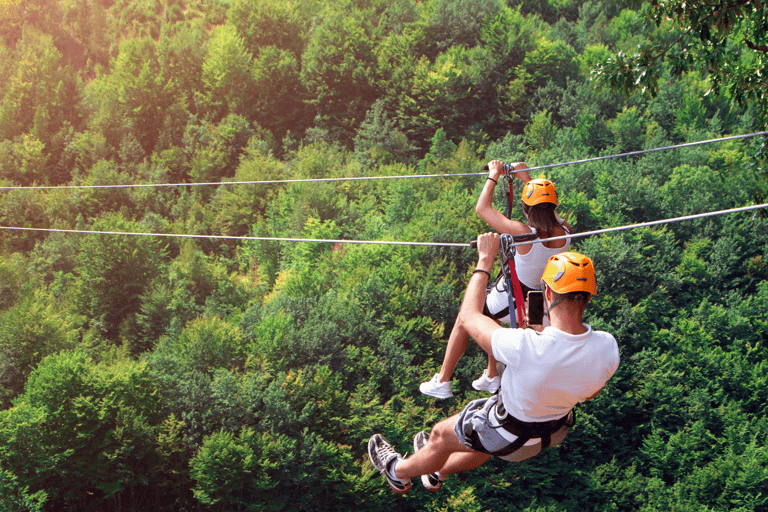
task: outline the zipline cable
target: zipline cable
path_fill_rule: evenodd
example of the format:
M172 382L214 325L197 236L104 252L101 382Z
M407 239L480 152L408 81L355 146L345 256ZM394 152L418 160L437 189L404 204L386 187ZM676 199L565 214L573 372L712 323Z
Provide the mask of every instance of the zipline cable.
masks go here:
M150 236L172 238L187 238L233 240L245 241L249 240L287 242L307 242L345 244L366 244L416 246L451 247L469 247L469 243L416 242L381 241L336 239L286 238L245 236L211 235L180 234L99 231L41 228L0 226L0 230L30 231L64 233L114 235L139 236ZM569 238L577 238L626 230L697 219L768 208L768 203L704 213L622 226L550 238L546 241L554 241ZM513 243L513 247L541 242L540 240Z
M547 238L547 242L567 239L568 238L577 238L638 228L654 226L662 224L669 224L684 221L704 218L727 214L749 211L768 208L768 202L762 204L704 213L685 216L674 218L646 222L623 226L603 229L578 233L573 233L569 235ZM525 241L512 244L513 246L529 245L537 242L537 240L532 241Z
M528 168L527 171L545 169L568 165L584 163L629 156L634 156L654 152L695 146L703 144L746 138L764 135L768 134L768 131L752 133L706 140L662 147L652 148L612 155L597 157L562 163L550 164Z
M0 229L23 231L36 231L60 233L90 234L113 235L140 236L151 236L173 238L185 238L231 240L246 241L251 240L285 242L306 242L329 243L362 244L399 245L426 246L467 247L467 243L441 243L419 242L376 241L338 239L283 238L275 237L238 236L218 235L172 234L139 232L99 231L64 229L19 227L0 226Z
M217 186L227 185L280 184L345 181L359 181L397 179L462 177L486 175L486 172L476 173L439 174L388 176L356 177L268 180L213 182L172 183L136 184L96 185L31 186L1 186L0 190L53 190L84 189L108 189L154 187ZM640 155L653 152L690 147L705 144L768 135L768 131L758 132L661 147L653 148L578 160L532 167L524 170L531 171L624 157ZM522 170L509 172L521 172Z

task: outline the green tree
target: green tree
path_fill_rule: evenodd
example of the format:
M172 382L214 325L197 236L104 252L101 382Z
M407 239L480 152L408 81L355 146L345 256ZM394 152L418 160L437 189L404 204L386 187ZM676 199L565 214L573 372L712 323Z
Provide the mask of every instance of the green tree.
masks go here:
M236 27L239 34L244 40L248 51L254 55L258 55L262 51L273 46L281 50L287 51L297 58L301 56L304 46L303 38L307 22L319 13L313 12L312 2L280 2L272 0L267 1L237 0L232 2L227 12L228 22ZM315 10L322 5L318 1Z
M223 186L218 189L213 202L217 212L217 222L222 234L237 236L245 236L249 234L252 228L266 212L269 203L277 197L278 191L267 185L248 184L236 186ZM284 164L255 150L247 150L232 179L236 181L259 181L284 179L283 175L285 168Z
M154 437L155 425L159 423L159 404L154 386L144 364L129 361L118 355L111 363L96 363L81 352L64 352L46 358L30 376L24 394L18 398L13 408L0 412L0 443L4 448L0 454L0 468L15 474L31 493L44 490L49 493L48 506L55 508L88 508L100 505L112 508L122 502L136 507L138 497L152 479L147 477L157 470Z
M107 5L101 2L80 2L76 0L68 0L60 4L64 22L59 31L69 33L71 40L67 46L71 48L64 53L78 69L83 69L92 74L96 66L104 66L108 65L110 54L110 41L113 34L109 33L113 30L113 21L108 14Z
M96 331L111 339L117 339L123 321L127 321L123 328L130 328L140 307L142 294L146 291L153 278L160 273L164 257L164 247L156 237L122 235L96 234L83 236L75 270L77 276L77 305ZM130 233L139 233L143 230L141 224L126 220L121 214L110 214L93 223L93 230L100 231Z
M636 107L626 108L614 118L607 122L607 127L612 133L617 150L621 153L635 151L642 149L645 132L643 124L643 120Z
M457 148L456 144L447 138L446 131L442 128L438 128L435 132L431 140L431 144L429 150L419 164L423 166L438 165L443 160L445 160L451 157Z
M45 214L44 198L40 190L9 190L0 197L0 225L14 227L44 229L50 227L50 217ZM33 249L37 241L44 239L44 232L33 232L2 230L0 237L3 252L27 252Z
M26 264L25 258L19 253L13 253L2 258L0 262L0 312L13 306L19 295L20 288L24 281L24 275Z
M177 94L177 101L181 101L187 111L195 115L199 113L195 99L197 94L203 92L202 69L206 54L205 43L207 36L202 30L181 30L171 36L165 34L159 39L157 47L158 59L162 75L172 80Z
M644 43L632 54L619 53L605 62L597 72L598 79L603 83L622 91L642 90L655 94L658 90L658 82L666 65L674 75L679 76L689 71L697 70L707 75L714 93L722 93L737 103L754 105L762 119L767 115L768 105L762 92L766 84L762 71L766 66L766 55L768 51L768 34L765 30L766 11L762 2L746 2L734 0L715 4L702 1L686 1L676 0L668 2L652 2L642 11L646 21L657 26L656 37Z
M130 337L131 351L137 354L153 348L167 336L171 339L177 339L189 324L197 318L207 314L213 317L217 315L225 317L232 313L237 313L249 299L251 291L247 282L239 276L230 272L225 264L212 256L206 256L193 241L185 240L178 249L178 256L166 267L154 275L153 279L140 298L140 310L136 315L136 329Z
M273 46L269 46L262 49L254 60L251 71L254 84L254 97L250 98L255 122L273 134L276 139L281 140L288 131L301 133L311 122L311 117L302 101L308 96L300 74L300 65L299 58L293 52Z
M242 37L238 35L235 27L227 25L216 28L208 41L208 52L202 67L202 79L205 88L201 95L203 110L211 121L218 122L228 114L239 115L247 118L251 117L251 99L255 93L251 68L253 56L246 48Z
M163 346L158 349L158 353L170 353L175 358L182 362L184 368L202 373L211 372L219 368L235 369L244 365L245 359L244 347L242 343L242 336L238 328L216 317L195 319L189 322L179 336L163 340Z
M403 130L413 141L423 147L438 129L443 129L449 139L458 139L464 136L484 138L481 130L487 126L492 135L500 134L514 117L510 107L502 104L504 84L493 83L496 60L492 53L485 48L466 49L455 45L437 56L433 63L424 56L416 63L410 89L400 101L397 112L403 124Z
M18 136L12 141L3 141L0 151L0 169L2 173L0 177L23 186L28 186L40 180L44 181L48 163L50 159L45 149L45 144L34 136L27 133Z
M0 410L0 438L3 447L0 453L0 484L4 491L0 496L0 503L5 509L17 511L36 510L44 510L43 505L49 501L49 493L40 484L40 479L38 475L54 464L46 454L43 444L44 435L41 426L46 419L45 410L22 402L12 408Z
M61 54L55 46L52 38L31 28L26 28L13 53L13 58L5 63L11 67L5 81L0 87L0 140L13 140L16 145L15 153L17 170L11 178L19 180L19 184L28 185L35 181L40 182L58 181L59 177L51 168L57 164L63 149L63 139L67 131L67 126L80 126L80 112L77 106L80 94L80 85L74 72L62 62Z
M400 161L407 161L410 155L416 149L409 142L405 134L398 129L396 121L387 115L383 101L377 100L367 114L355 137L354 144L355 156L365 165L370 166L377 162Z
M293 464L297 442L283 435L273 435L255 432L252 428L245 428L236 436L228 432L219 432L207 437L203 445L191 462L192 476L196 483L193 490L197 499L203 504L227 509L257 511L284 510L286 501L291 499L284 494L280 482L291 479L289 469Z
M556 128L552 122L552 114L549 112L541 111L533 117L530 124L526 126L525 133L526 137L526 141L531 149L535 152L543 151L550 147L554 139L556 132Z
M222 180L223 178L234 176L238 167L239 161L252 137L257 136L263 140L271 139L260 127L248 121L245 117L234 114L229 114L216 124L207 122L200 123L190 122L187 126L184 137L184 147L188 157L188 174L191 181L208 183ZM193 192L195 196L208 200L216 190L210 187L198 187Z
M120 172L119 168L112 160L99 160L82 179L76 181L87 187L95 187L76 190L74 194L78 201L77 213L89 219L94 219L108 213L120 211L129 214L134 211L135 207L127 188L111 188L111 186L128 185L133 181L124 173Z
M544 87L550 81L561 87L566 86L568 78L572 78L578 74L578 68L575 51L568 45L561 41L553 41L542 37L536 41L536 46L526 53L522 65L531 82L526 85L527 90ZM524 74L522 72L518 72L519 77Z
M497 0L462 0L458 1L442 0L436 0L425 3L419 15L426 22L423 54L431 60L436 58L438 54L446 51L452 47L459 46L466 48L471 48L477 45L481 38L483 26L488 19L492 19L505 9L505 3Z
M354 137L355 130L377 97L376 61L373 51L377 35L373 22L373 14L365 10L357 9L350 11L333 9L325 14L319 24L310 31L306 47L302 56L301 77L308 91L307 102L317 114L315 124L320 128L331 131L332 138L349 145Z
M2 405L8 406L10 400L22 393L28 377L42 359L63 349L72 348L78 331L76 318L68 317L67 313L58 310L52 297L38 289L33 293L25 296L14 306L1 314L0 329L0 391L3 395Z
M175 98L175 85L171 77L163 75L158 57L157 43L149 38L125 40L121 45L119 54L113 63L111 72L100 77L89 85L87 93L87 103L93 110L89 123L91 128L104 135L114 155L118 155L126 167L141 161L154 150L164 126L167 112Z

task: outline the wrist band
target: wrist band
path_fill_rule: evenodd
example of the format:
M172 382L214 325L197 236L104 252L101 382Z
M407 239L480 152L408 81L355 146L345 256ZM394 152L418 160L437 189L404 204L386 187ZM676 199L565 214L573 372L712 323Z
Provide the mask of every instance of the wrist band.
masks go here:
M496 184L497 184L497 180L494 179L490 177L487 177L487 180L489 180L495 183Z
M491 278L491 274L487 271L482 269L475 269L472 274L474 275L474 274L479 272L484 273L488 276L489 280Z

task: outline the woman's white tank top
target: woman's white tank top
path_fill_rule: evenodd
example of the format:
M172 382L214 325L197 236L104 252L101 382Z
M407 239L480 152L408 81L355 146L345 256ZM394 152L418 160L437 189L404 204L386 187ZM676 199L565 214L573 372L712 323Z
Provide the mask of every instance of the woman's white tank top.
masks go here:
M532 289L538 290L541 286L541 277L548 261L551 256L564 252L569 251L571 240L570 236L565 241L565 245L557 248L548 248L541 242L537 242L531 245L531 249L527 254L522 255L518 252L515 253L514 261L516 271L519 281ZM566 226L560 223L568 236L570 232ZM533 233L537 233L536 228L530 227Z

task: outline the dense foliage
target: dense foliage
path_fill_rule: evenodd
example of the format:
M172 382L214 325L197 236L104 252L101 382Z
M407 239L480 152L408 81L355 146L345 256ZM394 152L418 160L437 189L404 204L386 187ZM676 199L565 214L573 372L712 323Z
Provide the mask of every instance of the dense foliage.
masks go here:
M651 0L644 3L641 11L650 26L658 29L649 31L649 38L635 49L619 53L606 61L605 65L595 70L595 76L617 88L627 90L641 89L653 94L658 93L658 78L665 66L677 77L692 69L704 70L709 76L713 92L720 92L742 105L750 105L764 123L768 118L768 104L764 92L768 84L763 73L768 63L768 13L764 0L727 0L716 2L697 0Z
M348 0L331 3L309 0L4 1L0 7L0 225L5 227L196 235L191 238L0 230L0 511L104 510L275 511L611 511L768 510L768 317L768 220L758 213L735 214L579 239L576 248L594 258L600 291L588 310L588 323L616 334L623 362L604 393L578 411L578 423L564 445L517 466L497 461L449 479L437 495L418 489L396 497L368 462L364 446L371 434L381 432L405 453L414 435L479 395L469 385L484 367L484 354L472 344L454 375L455 399L438 402L417 392L438 367L476 254L456 247L269 241L253 237L464 243L488 228L473 212L483 179L475 176L319 182L106 188L60 187L477 173L489 158L541 165L757 131L761 110L746 97L710 93L710 76L660 60L654 64L655 96L595 89L589 74L612 56L679 36L662 23L649 34L643 12L628 2L565 0ZM546 175L558 185L562 210L578 232L744 206L765 196L768 186L760 164L761 139L751 138L547 169Z

